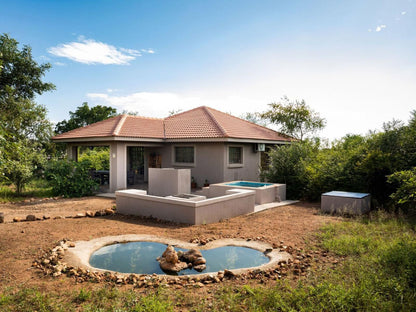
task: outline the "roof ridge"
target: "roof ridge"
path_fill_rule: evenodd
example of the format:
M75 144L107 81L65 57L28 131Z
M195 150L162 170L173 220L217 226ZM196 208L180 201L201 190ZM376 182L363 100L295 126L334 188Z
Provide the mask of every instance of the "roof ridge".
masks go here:
M201 108L204 110L215 124L222 134L223 136L227 137L229 136L226 131L220 124L209 110L210 109L211 109L210 107L202 106Z
M120 116L122 117L121 118L115 128L112 134L114 135L112 136L117 136L122 128L123 125L128 116L129 115L124 114Z

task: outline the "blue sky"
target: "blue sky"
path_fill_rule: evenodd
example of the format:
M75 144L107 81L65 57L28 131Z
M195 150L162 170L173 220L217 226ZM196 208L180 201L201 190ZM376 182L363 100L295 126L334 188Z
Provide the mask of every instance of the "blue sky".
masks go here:
M21 43L30 45L38 63L50 62L53 66L44 79L55 84L58 90L37 97L36 101L46 106L51 120L56 122L69 118L69 113L86 101L91 105L109 105L121 110L135 111L144 116L165 117L173 110L185 110L205 105L239 116L246 112L265 111L268 103L279 101L285 94L291 99L304 99L308 105L327 120L327 127L319 134L330 139L339 138L348 133L365 134L370 130L381 129L382 124L393 119L408 120L412 109L416 109L416 2L411 0L287 1L234 1L230 0L208 1L92 1L0 0L0 33L7 33Z

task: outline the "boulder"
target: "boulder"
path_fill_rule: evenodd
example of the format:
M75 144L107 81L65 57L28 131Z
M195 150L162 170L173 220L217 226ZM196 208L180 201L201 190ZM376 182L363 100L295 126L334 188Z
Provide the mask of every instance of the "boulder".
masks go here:
M174 246L168 246L167 248L162 255L162 258L166 258L164 259L169 263L170 263L174 264L178 262L178 256L176 252L173 247Z
M181 259L183 261L190 262L194 264L194 261L199 258L202 258L202 255L200 251L196 249L191 249L187 251L183 253L182 252Z
M194 269L199 272L200 272L206 269L206 265L205 264L202 264L194 266Z
M0 212L0 223L4 223L4 213L2 212Z
M26 217L26 221L36 221L36 216L34 215L27 215Z
M162 257L159 261L160 266L163 271L174 272L178 272L184 269L188 268L188 264L185 262L181 262L173 263L166 261L166 259Z

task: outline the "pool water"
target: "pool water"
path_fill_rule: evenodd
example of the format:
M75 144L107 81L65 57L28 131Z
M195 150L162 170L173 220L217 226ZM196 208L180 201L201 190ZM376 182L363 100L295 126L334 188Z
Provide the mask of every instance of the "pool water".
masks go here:
M167 274L167 272L162 271L156 258L162 255L168 245L154 242L130 242L128 243L119 243L103 247L93 253L90 258L90 265L97 268L124 273L151 274ZM226 269L248 268L262 265L269 262L269 258L260 251L251 248L232 246L226 246L213 249L205 250L200 250L207 262L205 271L199 272L192 269L186 269L176 273L168 273L174 275L200 274L204 273L215 272ZM175 247L175 250L187 251L185 249Z
M239 182L228 183L225 185L233 186L250 187L260 187L272 185L272 183L253 182L242 181L237 181Z

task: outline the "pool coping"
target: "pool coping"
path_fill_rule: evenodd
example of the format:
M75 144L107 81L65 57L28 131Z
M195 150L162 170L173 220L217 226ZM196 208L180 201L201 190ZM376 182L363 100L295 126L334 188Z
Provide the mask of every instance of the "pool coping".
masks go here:
M266 270L274 267L283 262L288 262L292 257L289 253L280 251L279 249L273 249L271 245L267 243L259 241L249 241L241 239L222 239L209 242L205 245L200 245L193 243L186 242L181 240L144 234L125 234L127 235L107 236L98 238L87 241L79 241L75 242L75 247L66 250L64 258L65 262L74 267L78 267L95 272L109 272L116 273L117 275L126 277L132 274L143 275L153 275L151 274L123 273L114 271L101 269L93 267L89 264L89 259L93 252L105 246L117 243L123 243L139 241L152 242L167 244L176 247L188 249L194 248L202 250L212 249L217 247L230 246L246 247L261 251L271 260L267 263L259 266L246 268L234 269L228 270L237 275L241 274L250 270ZM216 272L206 272L208 273L181 275L180 276L163 274L156 275L162 277L169 279L174 279L180 277L196 277L204 278L218 273Z

